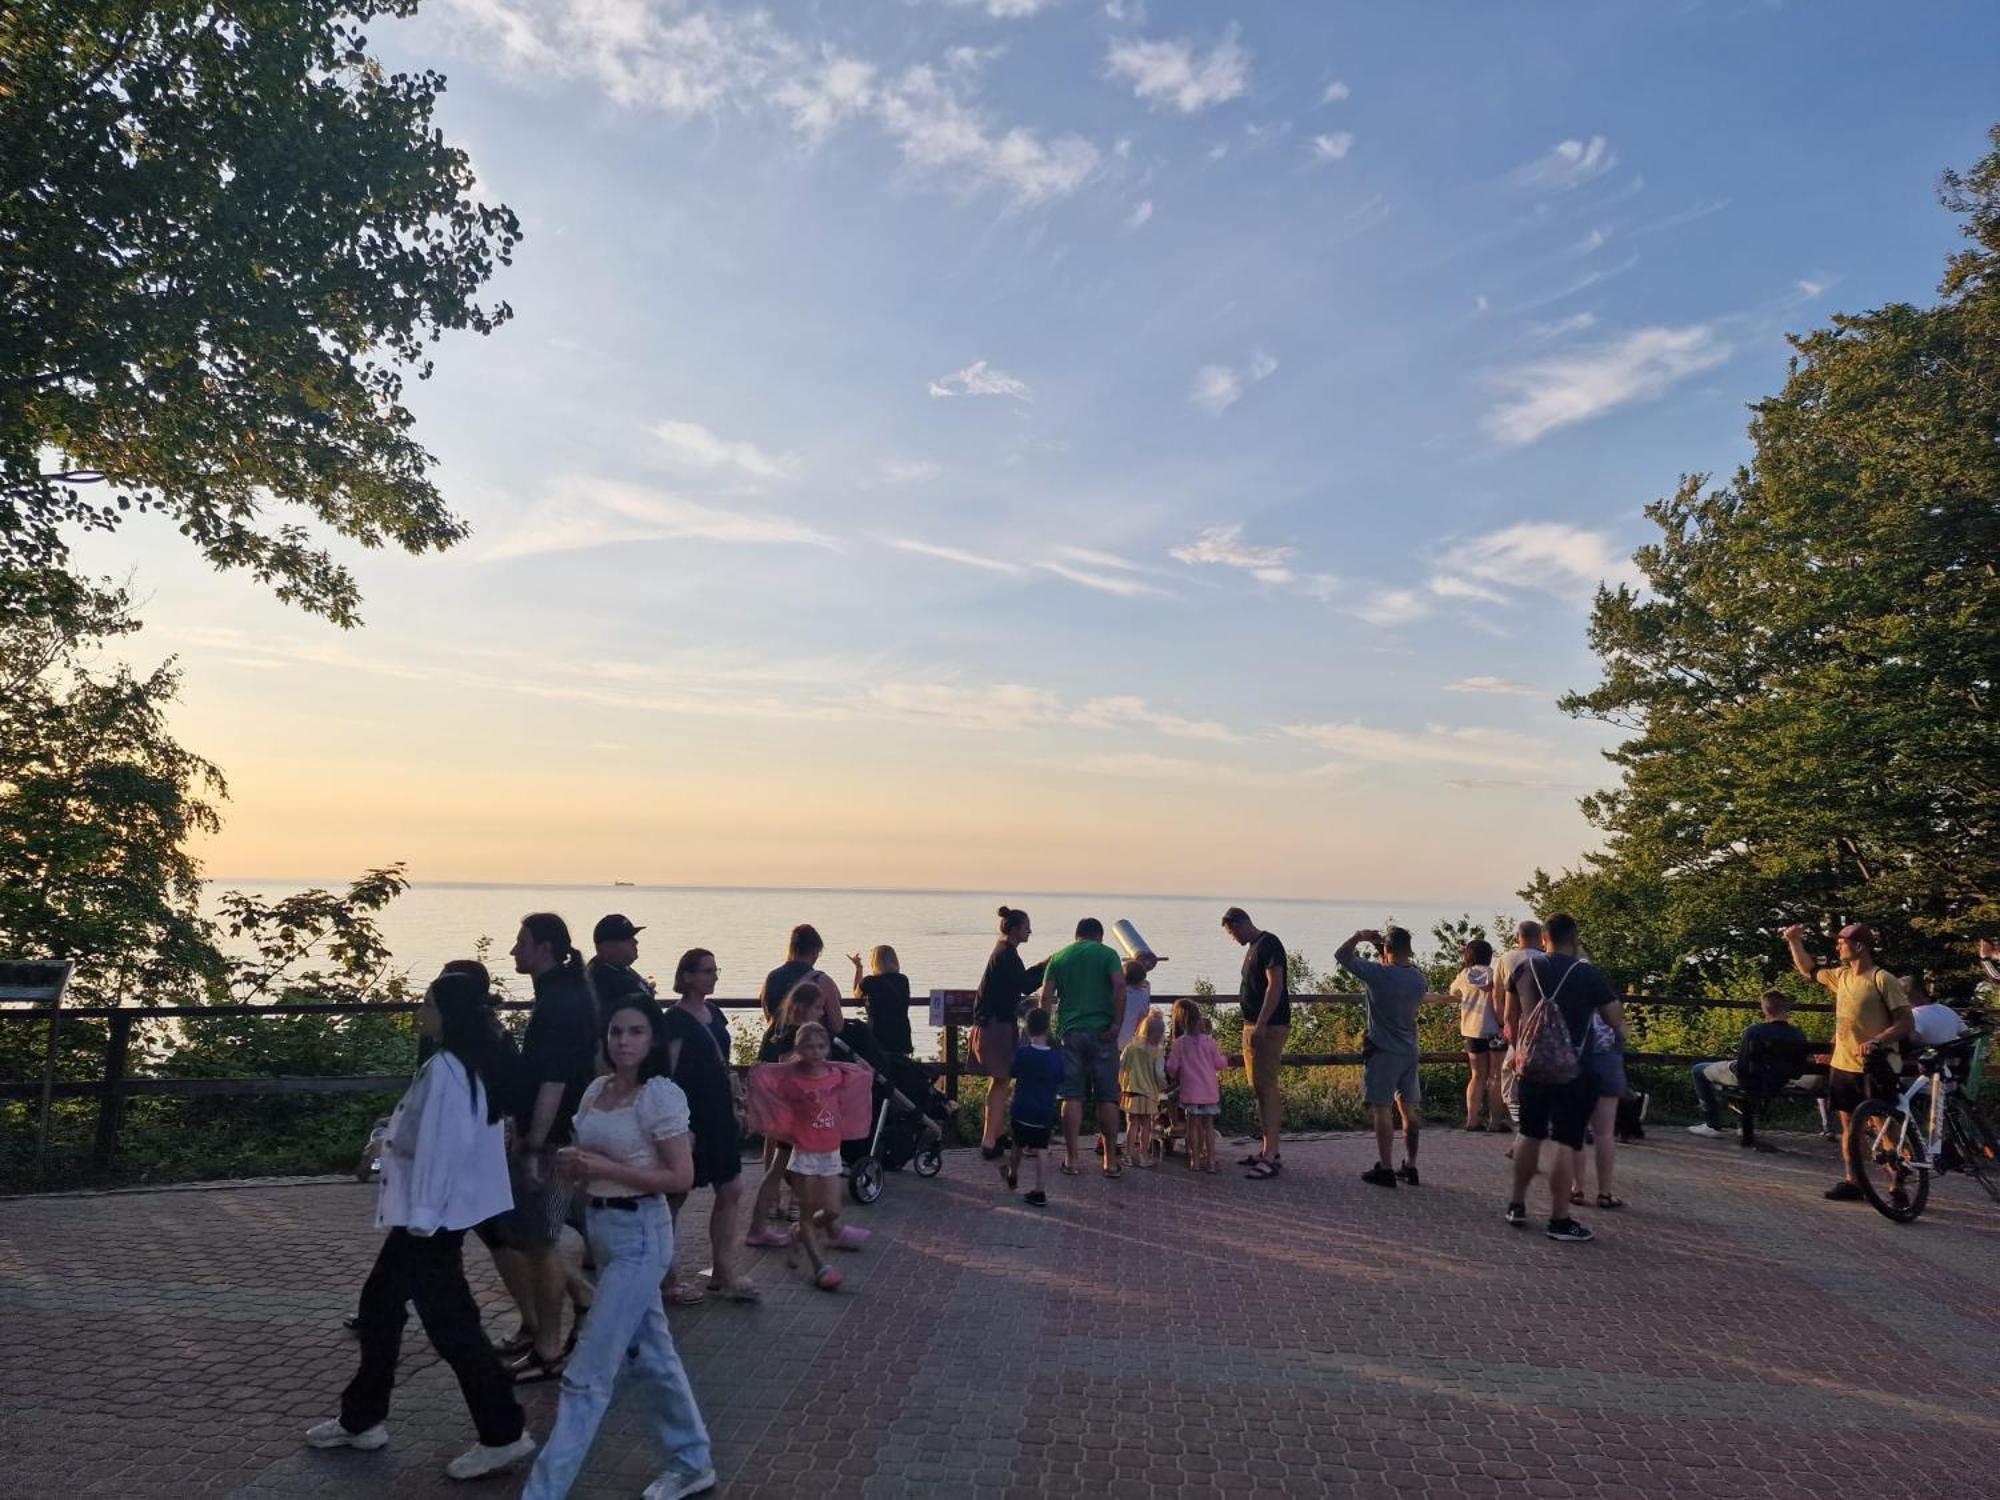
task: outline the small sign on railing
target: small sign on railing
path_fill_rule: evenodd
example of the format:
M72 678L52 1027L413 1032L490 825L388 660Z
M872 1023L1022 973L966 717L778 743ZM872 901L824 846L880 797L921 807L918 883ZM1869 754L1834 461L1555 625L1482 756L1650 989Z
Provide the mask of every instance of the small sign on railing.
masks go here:
M930 993L930 1023L933 1027L960 1026L971 1025L974 1020L976 991L961 989L932 989Z

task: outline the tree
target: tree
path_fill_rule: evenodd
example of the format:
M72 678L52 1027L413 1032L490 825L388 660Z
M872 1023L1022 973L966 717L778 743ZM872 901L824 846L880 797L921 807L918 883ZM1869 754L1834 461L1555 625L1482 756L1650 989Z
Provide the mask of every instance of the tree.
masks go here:
M0 596L19 607L0 611L0 949L10 955L78 958L78 994L95 1004L207 986L221 974L221 960L199 907L199 866L186 847L190 835L218 826L213 801L227 792L218 770L174 741L164 719L179 683L171 661L142 676L123 666L94 670L88 658L96 646L136 628L124 592L85 585L60 573L0 576Z
M1589 912L1593 942L1635 982L1674 985L1717 981L1746 950L1777 959L1776 931L1790 920L1876 925L1895 964L1969 970L1969 938L2000 923L2000 745L1993 696L2000 660L2000 126L1991 153L1967 174L1946 173L1942 201L1964 218L1969 247L1952 257L1935 306L1886 305L1797 338L1784 390L1753 408L1753 461L1719 489L1694 475L1647 510L1662 536L1636 554L1648 591L1599 591L1589 628L1604 680L1562 701L1566 710L1632 731L1611 757L1623 778L1582 805L1608 838L1600 856L1557 878L1540 873L1524 896Z
M449 328L488 332L512 314L472 299L521 234L513 212L472 201L473 171L430 122L445 81L437 73L388 74L368 55L364 25L414 11L415 0L27 0L0 9L0 566L14 583L66 562L65 528L114 529L131 510L163 511L216 567L246 568L285 599L345 626L358 621L355 580L300 523L267 521L274 500L367 547L446 548L466 534L429 479L433 458L415 442L402 400L405 372L427 377L426 347Z

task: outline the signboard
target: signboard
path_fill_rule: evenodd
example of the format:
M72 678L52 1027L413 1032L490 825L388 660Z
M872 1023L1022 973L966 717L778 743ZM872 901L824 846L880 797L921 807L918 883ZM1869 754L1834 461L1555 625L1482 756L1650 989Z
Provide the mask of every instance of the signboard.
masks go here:
M934 1027L944 1027L949 1025L968 1026L974 1023L975 990L934 989L930 993L930 1024Z

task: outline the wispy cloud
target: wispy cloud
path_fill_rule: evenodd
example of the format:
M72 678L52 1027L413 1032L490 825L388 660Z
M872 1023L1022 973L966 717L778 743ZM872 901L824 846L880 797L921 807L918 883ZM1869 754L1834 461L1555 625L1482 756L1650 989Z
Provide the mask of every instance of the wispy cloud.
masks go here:
M1142 200L1131 210L1125 221L1125 228L1129 231L1136 230L1149 222L1154 212L1154 203L1150 200Z
M1004 372L990 367L986 360L978 360L960 370L932 381L927 390L933 398L979 397L1003 397L1028 402L1033 400L1032 391L1026 383Z
M1244 367L1238 368L1220 364L1204 366L1196 373L1188 398L1192 403L1213 415L1219 415L1242 398L1248 387L1269 377L1279 367L1276 359L1259 349Z
M1528 585L1575 601L1589 597L1601 583L1639 585L1643 577L1627 555L1606 533L1558 522L1519 522L1508 526L1461 551L1458 560L1466 570L1478 569L1493 582L1526 581Z
M1594 180L1616 167L1618 156L1604 136L1593 136L1585 140L1572 138L1560 142L1541 156L1516 169L1509 179L1518 186L1539 191L1568 191Z
M1730 207L1733 200L1725 197L1698 201L1687 208L1647 223L1631 231L1634 236L1651 234L1669 231L1721 212Z
M1320 134L1313 136L1309 144L1311 156L1315 162L1324 163L1344 160L1349 154L1355 142L1354 132L1342 131L1328 134Z
M909 553L933 558L965 566L1005 575L1021 576L1026 570L1020 565L948 545L931 543L909 538L889 538L884 540L887 546Z
M1061 0L946 0L953 8L966 9L975 8L982 9L991 17L997 19L1023 19L1031 17L1058 4Z
M1351 97L1351 89L1346 82L1337 80L1328 84L1325 88L1322 95L1322 104L1327 104L1344 101Z
M909 68L897 87L879 100L876 115L912 166L1004 185L1020 203L1037 203L1075 193L1098 172L1102 158L1094 144L1073 135L1045 140L1032 129L1017 126L1003 130L993 127L982 113L964 101L953 85L926 66Z
M1805 300L1813 300L1819 298L1827 289L1827 283L1801 278L1795 282L1795 288L1800 297Z
M1045 689L1019 684L998 684L981 688L968 688L949 683L891 682L877 685L867 693L867 706L881 714L954 728L987 732L1012 732L1053 721L1061 715L1060 697Z
M1072 722L1083 727L1106 728L1146 727L1167 736L1219 743L1235 743L1245 737L1218 721L1194 719L1156 709L1138 696L1118 695L1092 699L1072 715Z
M911 485L928 483L940 477L944 473L943 465L928 459L892 456L882 460L878 467L877 476L880 483L894 485Z
M1441 573L1431 577L1426 584L1427 591L1437 598L1498 604L1506 603L1505 596L1497 590L1455 574Z
M1247 89L1250 58L1233 29L1203 55L1190 39L1113 41L1106 62L1107 76L1130 83L1136 96L1151 103L1167 105L1190 114L1241 96Z
M1554 290L1538 296L1512 309L1515 314L1522 314L1552 305L1630 271L1640 263L1639 255L1633 254L1611 265L1596 267L1586 271Z
M1092 548L1063 544L1053 549L1057 558L1082 565L1136 573L1155 573L1159 570L1120 555Z
M1356 762L1390 765L1463 765L1491 769L1536 772L1548 770L1554 747L1546 740L1512 731L1477 727L1460 728L1432 725L1413 733L1339 722L1286 725L1283 733Z
M732 509L690 500L664 491L619 481L574 477L557 480L548 498L534 506L476 557L495 561L623 543L686 540L745 545L795 545L840 551L837 539L802 522L778 515Z
M1359 600L1350 607L1350 611L1366 623L1382 628L1393 628L1427 618L1434 606L1422 593L1414 589L1389 589L1378 591Z
M782 478L792 470L796 461L788 456L768 453L751 441L724 439L699 423L679 420L663 420L652 425L650 430L669 460L682 467L702 470L733 469L753 478L771 480Z
M1205 528L1193 541L1170 548L1169 556L1188 565L1218 565L1251 570L1283 567L1296 553L1297 549L1291 545L1256 546L1243 542L1241 524Z
M1712 323L1679 327L1647 326L1617 340L1567 354L1551 355L1504 373L1498 382L1509 394L1480 419L1485 432L1508 446L1523 446L1563 427L1588 421L1630 404L1658 399L1680 381L1720 366L1733 352Z
M1603 247L1611 239L1613 231L1608 227L1594 227L1579 240L1569 247L1569 253L1574 256L1586 256Z
M1596 326L1598 319L1594 313L1584 311L1551 322L1530 324L1528 330L1531 336L1539 339L1554 340L1587 331Z
M1075 563L1054 559L1037 562L1038 568L1083 587L1123 597L1164 594L1166 590L1121 573L1093 572Z
M1497 676L1483 675L1463 678L1446 685L1444 691L1465 694L1540 698L1548 696L1544 690L1529 684Z

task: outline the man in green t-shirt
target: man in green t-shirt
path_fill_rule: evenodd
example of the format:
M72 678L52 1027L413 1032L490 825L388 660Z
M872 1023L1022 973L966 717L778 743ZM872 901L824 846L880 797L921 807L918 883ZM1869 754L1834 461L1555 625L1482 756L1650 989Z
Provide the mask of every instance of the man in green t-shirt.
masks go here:
M1076 927L1076 940L1047 959L1040 1003L1055 1012L1064 1064L1064 1081L1058 1092L1062 1102L1067 1175L1076 1175L1082 1117L1086 1101L1097 1106L1103 1172L1107 1178L1119 1178L1119 1107L1117 1038L1126 1002L1126 985L1120 956L1103 942L1103 924L1087 917Z
M1860 1200L1863 1196L1849 1128L1851 1115L1866 1098L1882 1096L1883 1086L1870 1076L1870 1060L1879 1061L1892 1079L1902 1065L1896 1044L1912 1032L1911 1010L1899 980L1875 962L1877 939L1870 927L1856 922L1843 928L1836 937L1840 966L1819 968L1804 949L1804 924L1789 925L1783 932L1797 973L1831 991L1834 997L1834 1043L1829 1074L1828 1101L1838 1116L1843 1146L1844 1178L1824 1195L1835 1201Z

